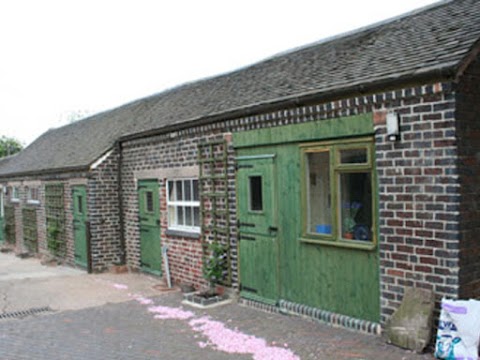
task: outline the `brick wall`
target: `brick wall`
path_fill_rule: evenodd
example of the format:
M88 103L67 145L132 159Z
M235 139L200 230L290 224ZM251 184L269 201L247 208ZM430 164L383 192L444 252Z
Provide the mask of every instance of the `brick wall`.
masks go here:
M459 289L459 233L458 229L460 198L460 187L456 158L455 92L449 83L434 83L359 96L235 119L176 132L174 137L163 135L125 143L123 186L125 192L129 262L137 265L139 254L138 245L137 202L133 172L137 170L190 165L195 164L195 143L211 134L241 131L313 121L372 112L379 113L375 127L376 133L376 163L379 187L379 254L381 262L380 278L381 286L381 316L384 323L401 302L405 286L413 286L435 290L438 300L443 296L457 296ZM387 141L384 118L386 110L393 110L400 115L401 138L396 142ZM232 153L229 159L232 175L232 180L230 192L232 249L236 250L234 171ZM191 267L180 265L174 276L182 280ZM180 241L170 239L172 246L177 243L179 251L183 251ZM236 253L234 253L234 277L236 278Z
M458 175L456 165L456 138L454 112L455 103L454 94L448 84L442 84L443 92L426 91L426 94L418 94L418 89L412 89L409 96L396 102L393 107L401 116L401 140L389 143L385 134L385 126L378 126L376 140L377 168L380 198L379 223L380 238L382 321L386 320L398 306L403 297L404 286L411 286L434 290L438 300L443 296L455 297L458 292L458 273L459 269L458 254L458 211L460 203Z
M47 238L45 200L45 186L49 184L63 184L64 188L65 230L64 238L65 244L65 253L60 260L69 265L75 266L75 251L73 227L72 187L76 185L87 185L89 220L91 224L93 268L94 271L101 271L120 261L120 228L117 185L118 154L114 152L100 163L90 174L82 173L59 174L50 176L18 178L2 183L6 186L16 185L19 189L20 201L11 203L6 197L5 201L6 205L12 204L15 208L16 238L16 251L21 252L25 251L23 243L22 208L27 207L36 209L37 219L38 252L40 256L50 254L48 249ZM34 205L27 203L28 195L25 188L33 185L39 189L39 203Z
M479 238L480 228L480 57L469 67L459 83L456 94L457 107L456 112L456 125L458 148L460 184L462 201L459 214L460 220L460 289L459 296L463 298L480 298L480 242Z
M120 230L120 214L118 194L118 164L119 156L118 151L113 151L91 171L88 181L87 195L88 199L88 217L90 222L92 265L93 271L102 271L115 264L119 264L122 256Z
M201 237L193 234L185 235L168 231L168 216L166 198L166 177L161 173L171 172L174 168L176 173L182 173L182 168L197 167L197 144L201 142L223 139L223 133L218 129L209 128L209 135L199 134L190 129L175 136L159 136L147 139L132 141L123 145L122 174L122 186L124 206L126 244L127 250L127 261L130 266L136 269L140 268L140 239L138 223L138 205L137 180L142 178L149 179L156 178L159 182L160 215L161 225L160 240L163 245L168 247L169 264L172 281L178 283L192 284L199 287L207 284L202 276L202 244ZM229 199L234 198L234 173L230 171L229 190ZM235 249L232 253L232 257L236 257L236 242L232 240L231 247ZM232 262L236 269L236 258L232 258ZM197 170L193 177L199 177ZM232 151L231 146L228 151Z

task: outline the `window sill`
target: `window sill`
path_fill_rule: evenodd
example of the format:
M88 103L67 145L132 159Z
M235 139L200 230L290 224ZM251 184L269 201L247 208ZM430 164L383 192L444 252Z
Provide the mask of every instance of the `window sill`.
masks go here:
M186 238L198 240L200 237L200 233L191 231L180 230L174 229L167 229L165 233L168 236L173 236Z
M18 203L16 204L20 203L20 199L10 199L10 202L13 203Z
M349 240L331 240L311 239L303 237L298 240L303 243L313 244L320 245L325 245L335 247L354 249L369 251L376 249L376 243L363 241Z
M28 200L27 203L29 205L40 205L40 201L36 200Z

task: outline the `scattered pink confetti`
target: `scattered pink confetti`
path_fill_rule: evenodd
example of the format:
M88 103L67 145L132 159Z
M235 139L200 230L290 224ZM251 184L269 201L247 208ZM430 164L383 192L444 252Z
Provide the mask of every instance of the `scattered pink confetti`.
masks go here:
M229 353L248 354L252 354L254 360L301 360L293 352L287 349L277 347L269 346L264 339L242 333L236 329L234 330L226 328L222 322L210 320L207 316L190 320L189 324L194 331L200 332L209 339L210 345L217 350Z
M120 290L124 290L128 289L128 286L127 285L115 283L114 285L113 283L113 287Z
M135 297L135 300L141 304L144 305L149 305L153 304L153 300L143 297Z
M147 311L158 314L153 317L156 319L173 319L184 320L192 318L195 314L189 311L186 311L180 308L174 308L162 306L156 306L154 307L149 307Z
M198 342L198 344L200 348L204 348L208 346L208 343L202 342Z

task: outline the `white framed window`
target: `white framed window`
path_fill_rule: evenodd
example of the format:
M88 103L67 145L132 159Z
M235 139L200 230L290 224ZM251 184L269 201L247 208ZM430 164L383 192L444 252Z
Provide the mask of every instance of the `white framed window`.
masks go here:
M27 203L32 204L38 204L40 203L39 198L39 189L36 187L26 187L25 190L27 194Z
M168 225L169 229L194 232L200 232L200 204L198 184L198 179L192 178L187 179L169 179L167 182L167 199Z
M18 202L20 201L19 188L18 186L14 186L9 188L11 189L10 196L10 201L13 202Z

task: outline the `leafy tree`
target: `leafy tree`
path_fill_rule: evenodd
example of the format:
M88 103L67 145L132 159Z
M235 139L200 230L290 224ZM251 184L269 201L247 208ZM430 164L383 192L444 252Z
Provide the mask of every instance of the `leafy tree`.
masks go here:
M12 155L21 151L23 147L21 143L17 140L14 138L10 138L5 136L1 136L0 139L0 158L7 156Z

